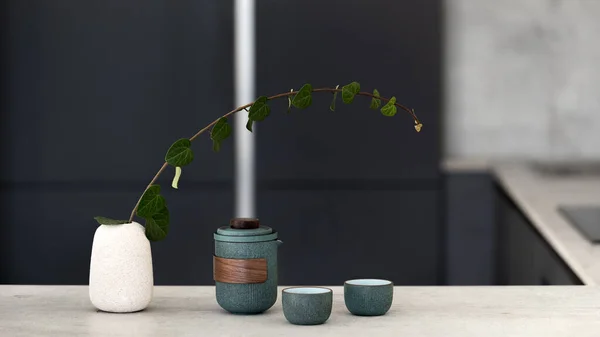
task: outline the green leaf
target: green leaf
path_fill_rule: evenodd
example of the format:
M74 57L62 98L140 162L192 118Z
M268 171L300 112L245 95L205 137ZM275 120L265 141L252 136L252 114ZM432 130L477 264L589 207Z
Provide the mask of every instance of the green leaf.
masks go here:
M270 108L267 102L268 98L265 96L259 96L250 108L248 118L253 121L262 121L269 116L270 112Z
M370 108L375 110L379 109L379 108L381 105L380 95L377 89L374 89L373 94L375 96L371 101Z
M381 113L386 116L390 116L390 117L395 115L397 111L395 104L396 103L396 99L397 98L393 97L386 103L386 105L381 108Z
M220 150L220 141L214 140L213 141L213 151L215 152L219 152Z
M225 117L221 117L218 121L213 127L211 131L211 139L213 140L220 141L226 139L231 133L231 127L228 123L228 119Z
M145 218L151 217L165 207L165 201L164 197L160 193L160 185L152 185L145 191L142 197L138 206L137 213L138 216Z
M177 166L176 169L174 178L172 182L172 186L174 189L178 189L178 182L180 178L182 171L181 167Z
M178 140L171 145L165 156L165 161L174 166L183 166L187 165L193 161L193 153L191 149L191 140L184 138Z
M231 127L228 123L227 117L221 117L218 121L213 127L211 131L211 138L213 141L213 152L220 152L220 147L221 141L227 138L231 133Z
M93 218L100 224L103 225L117 225L129 223L131 222L127 220L117 220L100 216L97 216Z
M338 92L336 90L333 95L333 99L330 105L330 109L331 111L335 111L335 105ZM335 89L337 90L339 87L339 85L337 85Z
M145 227L145 233L147 238L151 241L158 241L163 240L167 236L169 229L169 225L170 217L168 209L165 207L151 217L146 218Z
M342 99L344 103L348 104L352 103L355 96L357 94L360 92L360 84L357 82L353 82L349 84L348 84L343 87L342 88Z
M298 109L302 109L306 108L310 106L312 102L312 85L310 84L304 84L298 92L294 97L292 101L292 105Z
M246 125L247 131L248 129L251 133L253 130L252 131L253 121L250 119L249 119Z

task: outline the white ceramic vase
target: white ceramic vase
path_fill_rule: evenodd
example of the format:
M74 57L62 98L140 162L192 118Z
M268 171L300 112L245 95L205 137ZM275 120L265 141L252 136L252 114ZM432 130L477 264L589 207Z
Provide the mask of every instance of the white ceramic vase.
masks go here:
M96 230L93 241L90 265L89 290L90 300L95 307L103 311L124 313L143 310L150 304L153 294L153 271L151 249L149 240L145 236L144 227L136 222L126 224L116 225L100 225Z

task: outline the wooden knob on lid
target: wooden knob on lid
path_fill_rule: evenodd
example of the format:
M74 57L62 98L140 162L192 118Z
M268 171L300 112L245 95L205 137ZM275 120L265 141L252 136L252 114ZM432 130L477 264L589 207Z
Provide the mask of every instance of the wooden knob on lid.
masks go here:
M259 223L259 219L257 218L234 218L230 220L230 224L231 228L238 229L254 229L259 228L260 224Z

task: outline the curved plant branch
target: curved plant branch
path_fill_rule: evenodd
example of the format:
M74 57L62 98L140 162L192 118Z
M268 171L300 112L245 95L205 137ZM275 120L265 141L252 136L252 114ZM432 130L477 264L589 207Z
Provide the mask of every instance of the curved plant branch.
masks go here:
M216 124L221 118L228 117L240 111L245 110L252 106L254 102L244 105L239 107L231 111L226 114L215 120L199 131L190 138L190 141L192 141ZM269 100L296 95L299 91L291 91L289 92L283 93L271 96L266 98ZM393 103L398 107L406 111L412 116L417 126L420 122L413 111L399 103ZM343 89L331 88L319 88L315 89L312 89L312 92L329 92L331 93L342 92ZM365 96L373 98L377 98L387 103L390 99L383 97L377 97L373 94L368 92L359 92L355 95Z
M410 114L414 121L416 131L420 132L422 124L415 114L413 110L397 102L395 97L387 98L380 96L376 89L372 93L360 91L360 85L355 81L341 88L319 88L313 89L310 84L305 84L300 90L287 92L267 97L263 95L253 102L236 108L215 120L189 138L180 139L171 145L165 157L165 161L143 192L132 210L128 221L111 219L102 217L95 218L100 224L113 225L128 223L132 222L136 214L146 219L146 236L153 241L164 239L168 233L169 213L164 199L160 194L160 186L154 184L170 163L177 171L172 187L177 189L177 183L181 173L181 167L190 163L193 159L193 154L191 150L191 142L207 131L212 128L210 135L213 142L213 150L217 153L220 149L220 142L229 136L231 132L231 128L227 121L228 117L242 110L248 111L249 122L246 126L251 133L253 123L264 120L271 112L267 102L279 98L288 97L288 114L292 108L304 109L312 104L312 92L326 92L334 94L330 109L334 112L337 94L342 92L342 99L344 103L349 104L353 102L355 96L365 96L371 98L370 109L380 109L382 114L390 117L396 115L396 108L400 108ZM382 101L387 103L381 106Z

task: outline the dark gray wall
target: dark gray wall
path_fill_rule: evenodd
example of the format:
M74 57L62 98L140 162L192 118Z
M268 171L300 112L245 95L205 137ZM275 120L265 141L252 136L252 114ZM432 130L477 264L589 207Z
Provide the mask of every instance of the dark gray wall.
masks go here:
M446 173L444 195L446 220L446 266L447 284L452 285L487 285L496 283L496 230L495 203L496 193L493 179L488 172L467 171L466 172Z
M97 224L91 217L98 215L121 218L127 217L141 191L161 165L168 146L176 139L190 136L221 113L230 110L233 104L232 33L232 1L62 1L8 1L8 31L4 36L3 67L2 79L7 85L2 92L8 99L4 106L1 127L3 161L0 193L2 200L0 283L87 283L91 242ZM233 211L232 181L233 171L233 146L229 141L218 155L212 153L210 141L205 137L193 145L198 161L183 173L180 191L168 191L167 199L172 209L172 232L167 240L153 246L157 283L211 283L212 233L215 227L227 220ZM167 191L172 171L168 170L162 183Z
M400 109L395 117L389 118L376 111L368 109L370 99L358 96L351 105L344 105L339 96L336 113L328 110L332 94L314 94L312 110L293 112L293 116L285 115L287 101L274 102L275 108L269 121L259 124L257 172L261 180L386 180L395 183L407 181L439 179L441 94L441 61L442 25L441 0L401 1L373 0L332 1L308 0L299 2L271 0L257 1L257 92L271 94L299 87L307 81L315 87L333 87L355 81L361 82L362 90L371 92L376 87L384 97L396 96L398 102L415 109L425 126L420 134L415 133L411 116Z
M259 180L258 214L278 228L285 243L280 250L282 262L281 283L338 284L351 277L382 277L391 279L397 284L436 284L442 282L440 193L442 186L440 171L439 121L441 101L441 0L409 1L363 0L339 1L306 0L301 2L270 0L257 1L257 89L259 93L272 94L310 82L315 87L334 87L358 80L363 91L378 89L384 97L396 96L399 102L415 109L425 126L421 133L415 133L411 116L401 110L393 119L369 108L370 99L357 96L351 105L343 104L339 96L335 113L329 110L332 94L314 94L312 108L286 114L287 101L273 102L272 117L257 126L257 172Z
M3 163L0 193L2 200L0 283L87 284L90 246L95 228L94 215L124 218L162 161L168 146L177 138L191 136L197 129L233 107L233 1L15 1L8 1L3 69L4 95L8 98L1 125ZM368 108L369 100L358 96L354 104L346 107L338 96L338 112L329 112L330 95L315 95L312 108L285 116L286 99L274 103L271 118L257 126L258 217L278 230L285 244L281 247L281 284L339 284L349 277L386 277L399 284L434 284L443 282L441 241L439 123L441 95L441 0L413 1L310 1L257 1L257 94L274 94L310 82L316 86L334 86L356 80L367 90L378 88L384 96L395 95L399 102L415 108L426 127L417 135L411 117L401 111L392 119ZM193 145L197 161L184 171L180 191L169 189L170 170L161 181L172 212L172 228L167 240L153 245L156 284L212 284L212 232L233 215L233 141L227 141L219 155L212 154L207 136Z

